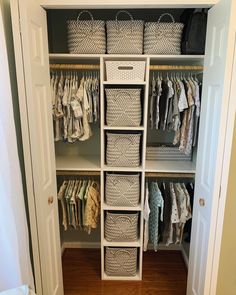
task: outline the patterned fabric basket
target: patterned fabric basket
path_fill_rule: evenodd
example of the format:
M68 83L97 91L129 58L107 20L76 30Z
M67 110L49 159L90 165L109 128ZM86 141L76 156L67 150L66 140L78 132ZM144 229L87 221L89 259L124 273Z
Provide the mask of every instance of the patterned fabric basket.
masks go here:
M145 24L144 37L144 54L164 54L177 55L181 54L181 45L182 33L184 24L180 23L176 23L172 15L168 13L163 13L159 18L157 22L148 22ZM172 22L161 22L162 17L167 15L171 18Z
M107 173L106 176L106 184L105 191L106 201L107 205L112 206L123 206L132 207L137 206L139 202L140 192L140 179L139 174L113 174Z
M145 61L106 61L106 67L107 81L119 80L124 81L122 80L129 81L139 81L143 82L144 81L145 73Z
M178 161L191 161L192 157L192 155L191 154L187 155L179 150L179 147L173 147L175 146L170 147L166 146L151 147L151 146L146 148L146 159L149 160L159 160Z
M117 167L138 167L140 164L140 144L141 134L128 134L122 133L124 134L111 133L107 132L107 145L106 158L106 162L108 166Z
M116 248L106 247L105 258L105 271L108 276L135 276L137 271L137 248Z
M107 241L112 242L118 241L121 242L129 242L136 241L138 238L138 213L120 213L116 212L116 213L107 212L105 220L105 237Z
M78 14L77 20L71 20L67 21L68 37L68 47L69 53L74 54L104 54L106 51L106 45L105 26L105 22L100 20L94 20L92 14L88 11L83 11ZM91 20L80 20L80 16L84 13L89 13Z
M106 21L107 33L107 54L143 54L143 32L144 22L141 20L134 20L131 14L127 11L121 10L116 15L115 21ZM118 20L119 13L127 13L131 20Z
M141 107L141 89L117 89L112 88L104 90L106 91L107 105L106 120L108 126L140 126L141 118L142 114Z

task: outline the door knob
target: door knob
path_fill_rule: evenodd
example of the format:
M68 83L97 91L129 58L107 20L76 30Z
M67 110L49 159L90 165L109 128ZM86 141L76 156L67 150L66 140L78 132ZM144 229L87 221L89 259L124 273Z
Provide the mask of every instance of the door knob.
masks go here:
M48 199L48 203L49 205L52 204L54 199L53 196L49 196Z
M203 207L204 205L205 207L205 199L203 198L199 198L199 205Z

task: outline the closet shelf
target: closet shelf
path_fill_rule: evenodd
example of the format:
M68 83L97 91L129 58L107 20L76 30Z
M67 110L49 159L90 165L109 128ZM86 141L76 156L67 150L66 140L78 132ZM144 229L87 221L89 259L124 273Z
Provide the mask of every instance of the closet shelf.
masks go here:
M194 174L195 172L195 163L194 163L191 161L160 161L146 160L145 167L145 172L149 172L166 173L186 173L186 174L190 173Z
M110 206L105 203L103 205L103 210L107 210L120 211L140 211L142 210L141 205L133 207L129 207L125 206L127 207L117 206Z
M147 83L148 82L138 80L136 81L130 81L122 80L118 80L116 81L104 81L103 84L106 85L146 85Z
M131 172L141 172L142 170L142 166L134 167L113 167L105 165L104 164L104 168L103 166L104 171L116 171Z
M99 171L101 170L100 163L100 156L98 155L90 155L78 156L74 155L72 156L56 156L56 170L59 171L63 170L66 171Z
M117 280L132 281L141 280L139 272L137 272L135 276L108 276L104 271L103 278L105 280Z
M67 170L57 170L56 174L58 175L56 176L100 176L101 172L99 171L83 171Z
M63 60L61 59L67 60L86 59L90 59L98 60L102 57L106 59L106 60L111 59L116 59L114 60L121 59L130 59L134 60L135 59L150 58L152 62L152 60L169 60L173 61L177 60L196 61L201 61L204 59L204 55L149 55L145 54L139 55L133 55L105 54L79 54L59 53L50 53L49 56L50 59L59 60Z
M105 125L104 128L104 130L123 130L138 131L143 131L144 129L144 127L143 126L135 127L125 127L109 126Z
M105 239L103 241L103 246L118 247L139 247L141 246L141 242L140 239L136 241L132 242L110 242Z

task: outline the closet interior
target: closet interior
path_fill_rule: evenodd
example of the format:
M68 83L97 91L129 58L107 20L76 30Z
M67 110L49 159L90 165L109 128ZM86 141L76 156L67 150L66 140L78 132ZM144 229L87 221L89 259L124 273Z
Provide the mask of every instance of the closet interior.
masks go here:
M67 43L67 20L76 19L80 10L57 10L47 10L48 36L54 134L59 206L59 218L62 249L73 247L101 248L101 278L109 280L142 280L143 251L161 250L172 249L182 251L186 265L188 260L193 204L194 178L197 153L197 142L200 113L201 93L204 55L110 54L69 54ZM154 22L164 13L172 14L175 22L179 22L182 14L190 9L128 9L135 20ZM126 78L122 80L112 76L115 67L124 66L136 66L141 78L132 79ZM91 9L92 18L106 21L115 19L118 9ZM173 210L177 210L178 219L172 219ZM119 264L122 259L124 265Z

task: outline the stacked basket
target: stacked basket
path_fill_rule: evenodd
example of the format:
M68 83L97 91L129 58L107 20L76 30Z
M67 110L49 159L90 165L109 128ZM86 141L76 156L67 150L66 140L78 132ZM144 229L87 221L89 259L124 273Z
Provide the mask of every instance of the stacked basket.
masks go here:
M109 210L104 213L105 223L104 233L105 239L109 246L105 250L105 271L107 276L118 277L131 277L136 276L137 271L138 259L139 228L141 224L139 210L135 209L140 205L141 177L141 173L137 172L141 164L141 149L142 135L141 130L134 132L133 127L138 129L142 123L142 107L143 103L142 96L142 88L135 86L123 87L125 86L115 87L110 86L105 87L105 117L104 119L107 130L105 134L106 150L105 160L109 171L105 175L105 195L104 199ZM144 80L145 74L145 61L140 64L135 64L135 61L107 61L106 66L108 81L114 80L118 81L126 79L126 82L138 79ZM124 74L118 68L123 66L128 67L139 68L138 76L136 70ZM109 62L113 63L113 70L111 70ZM132 172L125 172L128 170L134 171Z

